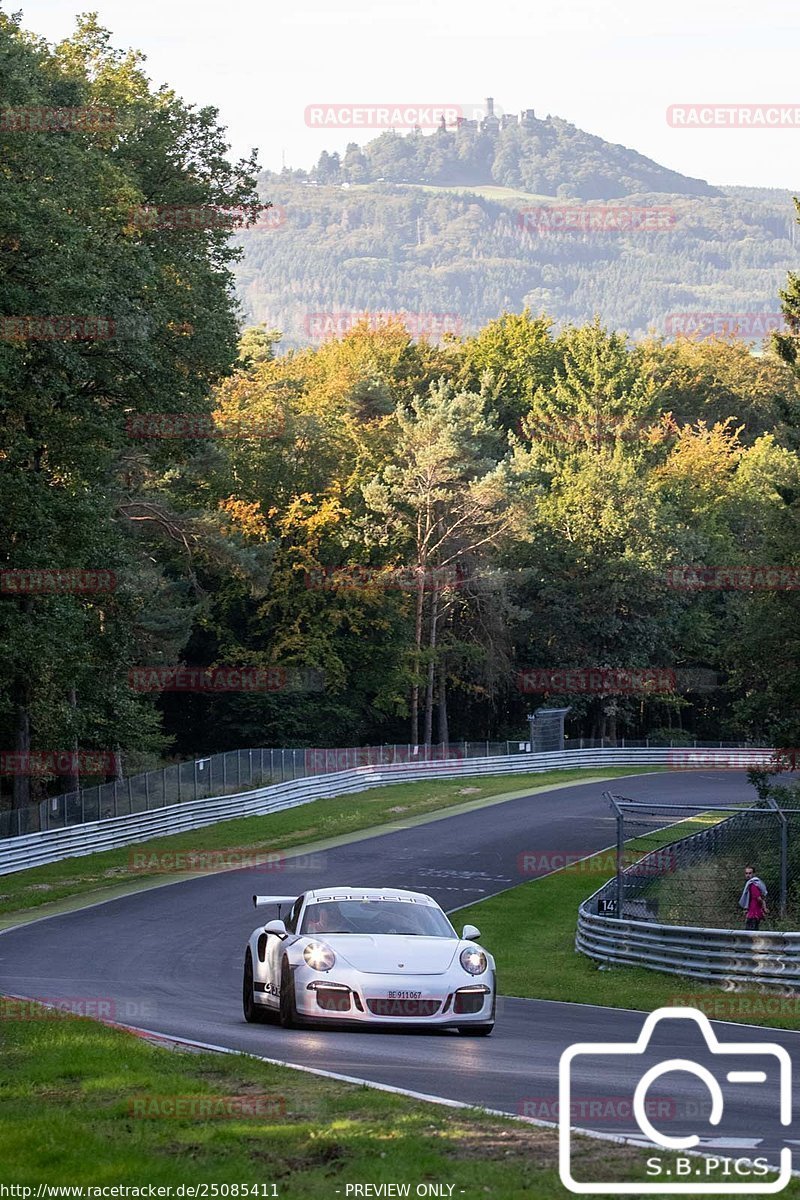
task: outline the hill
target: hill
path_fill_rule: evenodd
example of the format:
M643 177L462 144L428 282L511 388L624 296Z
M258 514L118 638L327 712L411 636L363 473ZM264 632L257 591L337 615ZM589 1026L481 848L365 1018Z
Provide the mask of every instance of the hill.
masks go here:
M344 157L324 152L312 172L285 172L283 180L329 183L422 183L471 187L489 183L533 193L585 200L616 199L640 192L659 192L692 196L718 196L718 191L707 183L675 172L622 145L609 143L558 117L537 118L533 110L527 110L519 118L511 114L495 117L492 98L487 100L487 115L480 121L459 118L454 129L443 123L431 136L416 130L404 136L392 131L386 131L362 148L351 142Z
M546 311L560 322L583 322L599 314L604 323L638 337L652 329L669 336L695 319L702 325L760 330L762 325L738 314L764 314L776 321L778 292L796 261L796 225L791 193L772 189L720 188L673 172L625 147L612 145L553 116L539 121L529 111L520 119L502 117L506 125L467 122L426 135L384 133L361 148L352 143L343 157L323 152L315 169L262 175L260 192L280 210L279 222L241 234L246 256L237 273L238 290L247 322L265 322L284 331L284 347L303 345L350 326L362 313L408 313L410 326L430 332L474 330L505 309Z

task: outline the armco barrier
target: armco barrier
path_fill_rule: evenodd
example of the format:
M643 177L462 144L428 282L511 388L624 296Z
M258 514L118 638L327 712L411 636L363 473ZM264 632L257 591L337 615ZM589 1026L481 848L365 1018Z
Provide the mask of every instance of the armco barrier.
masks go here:
M378 767L362 767L327 775L320 775L217 798L190 801L165 808L0 840L0 875L12 873L26 868L111 849L244 816L267 814L301 805L319 798L332 798L387 784L427 779L540 772L561 768L675 765L675 755L695 753L666 747L641 749L623 748L592 749L470 759L407 763ZM713 769L714 763L728 768L734 755L736 767L765 765L775 752L770 749L697 750L698 763L682 762L683 767L695 765Z
M726 990L745 985L777 988L788 992L800 990L800 933L791 932L731 930L662 925L650 922L618 919L589 912L590 899L579 908L576 948L593 959L609 965L637 966L723 986Z

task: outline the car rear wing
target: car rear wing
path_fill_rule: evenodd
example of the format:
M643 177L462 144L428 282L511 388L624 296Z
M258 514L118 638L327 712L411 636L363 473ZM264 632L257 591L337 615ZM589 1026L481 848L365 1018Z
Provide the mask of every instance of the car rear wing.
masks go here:
M292 905L298 899L297 895L285 896L265 896L255 894L253 897L254 908L258 908L270 905L283 905L287 904Z

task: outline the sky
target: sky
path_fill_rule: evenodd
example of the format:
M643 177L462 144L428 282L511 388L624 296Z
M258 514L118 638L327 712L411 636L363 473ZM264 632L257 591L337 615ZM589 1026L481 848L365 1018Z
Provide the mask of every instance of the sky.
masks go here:
M308 105L449 105L465 111L493 95L499 111L557 115L611 142L622 143L668 167L713 183L800 189L800 84L795 84L800 30L796 0L672 0L668 4L626 0L460 0L432 5L431 0L223 0L39 0L0 0L7 12L22 8L24 26L53 42L69 34L77 11L94 8L119 47L143 50L153 83L169 83L186 101L217 106L236 156L257 147L262 168L311 167L323 149L343 151L348 141L367 142L375 132L309 127L305 116ZM780 129L671 127L666 117L669 105L797 105L798 123Z

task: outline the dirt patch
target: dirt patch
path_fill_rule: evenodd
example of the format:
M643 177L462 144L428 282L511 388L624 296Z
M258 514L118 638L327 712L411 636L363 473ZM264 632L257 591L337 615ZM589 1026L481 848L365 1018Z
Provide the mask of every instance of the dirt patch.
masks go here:
M556 1168L558 1157L557 1131L538 1127L520 1126L512 1129L482 1128L476 1125L467 1129L462 1128L456 1138L443 1133L441 1138L450 1144L445 1151L460 1160L524 1160L526 1164L549 1169Z
M520 1161L535 1168L556 1170L558 1162L558 1131L554 1129L522 1125L513 1129L482 1128L477 1125L459 1129L456 1137L443 1132L441 1138L446 1144L445 1152L460 1160L488 1160L509 1162ZM594 1180L615 1179L644 1179L644 1162L642 1152L632 1146L573 1135L571 1156L574 1176L578 1179Z

